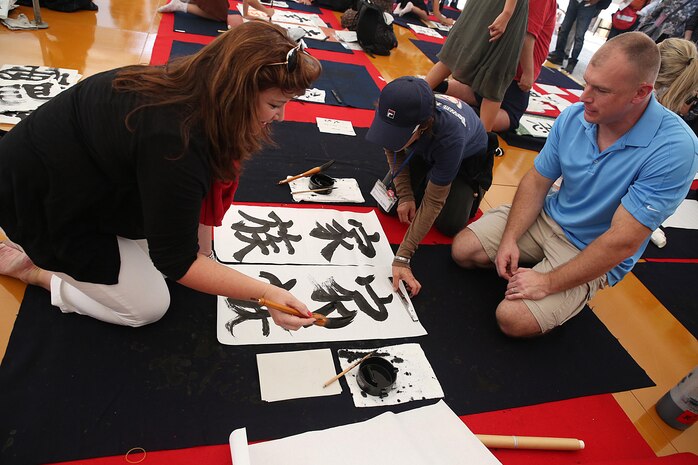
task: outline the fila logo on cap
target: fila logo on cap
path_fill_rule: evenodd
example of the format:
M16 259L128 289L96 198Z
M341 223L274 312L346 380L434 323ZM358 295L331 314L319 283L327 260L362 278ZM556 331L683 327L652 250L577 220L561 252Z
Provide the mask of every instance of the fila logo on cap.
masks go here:
M395 110L391 109L388 109L386 114L387 118L394 119L395 115Z

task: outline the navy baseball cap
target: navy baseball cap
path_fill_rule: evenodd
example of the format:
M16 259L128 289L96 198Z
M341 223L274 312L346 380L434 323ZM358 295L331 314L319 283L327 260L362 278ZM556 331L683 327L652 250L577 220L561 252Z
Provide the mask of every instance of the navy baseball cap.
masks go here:
M434 114L434 93L425 80L415 77L407 76L398 78L385 86L381 93L373 121L366 135L367 140L392 151L397 151L405 146L418 126Z

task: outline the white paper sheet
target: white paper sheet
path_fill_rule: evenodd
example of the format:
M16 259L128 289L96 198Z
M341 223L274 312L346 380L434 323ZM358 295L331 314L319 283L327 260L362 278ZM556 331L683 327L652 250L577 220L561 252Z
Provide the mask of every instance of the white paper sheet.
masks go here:
M687 229L698 229L698 201L689 199L687 199L682 202L674 213L662 223L662 227L669 227Z
M374 211L363 213L324 209L247 206L234 206L227 211L220 227L214 228L214 248L218 259L224 263L253 263L319 265L374 265L383 268L390 268L394 255L377 216ZM278 185L279 190L286 188Z
M385 359L398 369L395 384L385 397L366 395L359 386L357 381L358 367L344 376L352 395L355 407L370 407L403 404L409 401L442 398L445 394L427 358L419 344L412 343L382 347L374 354ZM339 349L338 355L342 371L372 350L369 349Z
M342 30L336 30L335 33L336 38L341 41L346 43L357 42L357 39L358 40L356 31Z
M573 104L573 103L560 96L555 94L547 94L542 97L543 100L548 102L555 106L561 112Z
M0 94L2 98L0 102L0 112L28 112L34 110L63 91L77 83L81 76L76 70L43 66L23 65L14 65L9 64L0 66Z
M300 351L256 354L260 383L261 399L268 402L291 399L336 395L342 392L340 383L335 382L325 388L323 384L336 375L335 366L330 349L317 349Z
M320 27L312 25L303 25L288 23L279 23L272 21L276 23L275 24L288 30L291 29L302 29L304 32L303 38L321 40L325 40L327 36ZM276 15L273 17L276 18Z
M444 402L440 401L436 404L396 414L387 412L366 421L318 431L314 431L266 442L258 443L245 447L246 429L234 430L230 437L232 460L235 465L353 465L365 463L411 465L490 465L501 464Z
M566 89L568 92L578 97L579 97L582 95L583 91L583 89L568 89L570 88Z
M567 95L567 92L563 89L559 87L553 85L543 84L536 84L536 85L548 94L552 94Z
M332 203L344 202L359 203L364 203L365 201L357 181L352 178L334 178L335 182L333 187L336 187L329 194L309 193L293 194L292 196L294 201L299 202ZM307 190L311 188L307 178L302 178L290 182L289 185L291 192Z
M426 331L420 323L412 320L399 298L393 291L391 281L392 271L389 264L381 267L363 266L299 266L277 265L238 265L230 267L248 276L277 284L289 290L293 295L306 304L311 311L316 311L328 303L336 302L334 310L328 314L329 318L340 317L340 311L347 314L355 313L355 317L347 327L331 329L319 326L313 326L295 331L287 331L274 324L267 310L250 301L218 298L217 325L217 339L223 344L232 345L321 342L357 340L386 339L426 335Z
M351 121L333 119L318 117L316 117L316 121L320 132L327 133L345 135L356 136L353 126Z
M325 103L326 97L326 91L321 89L312 88L310 89L306 89L305 94L301 96L295 97L296 100L300 100L305 101L317 103Z
M521 127L531 135L538 137L548 138L547 137L554 123L554 119L527 114L524 114L519 123Z
M416 25L408 22L408 26L416 33L421 34L432 37L439 38L443 38L443 36L433 29L427 27Z

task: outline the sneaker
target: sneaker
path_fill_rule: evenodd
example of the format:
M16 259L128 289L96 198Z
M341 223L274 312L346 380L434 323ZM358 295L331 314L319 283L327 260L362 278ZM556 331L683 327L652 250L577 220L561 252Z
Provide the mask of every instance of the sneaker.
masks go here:
M567 73L572 74L576 65L578 61L578 60L573 59L569 59L564 69Z
M551 63L557 65L562 65L565 58L561 58L557 53L553 52L548 55L547 60Z

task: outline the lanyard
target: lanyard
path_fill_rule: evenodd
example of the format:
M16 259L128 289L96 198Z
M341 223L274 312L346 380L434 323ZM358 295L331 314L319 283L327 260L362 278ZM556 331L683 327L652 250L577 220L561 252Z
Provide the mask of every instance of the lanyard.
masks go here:
M410 160L413 155L415 154L416 148L412 148L406 159L402 163L395 173L393 174L390 168L386 175L383 179L382 183L387 187L391 185L395 179L404 168ZM396 153L394 153L394 159L396 163Z

